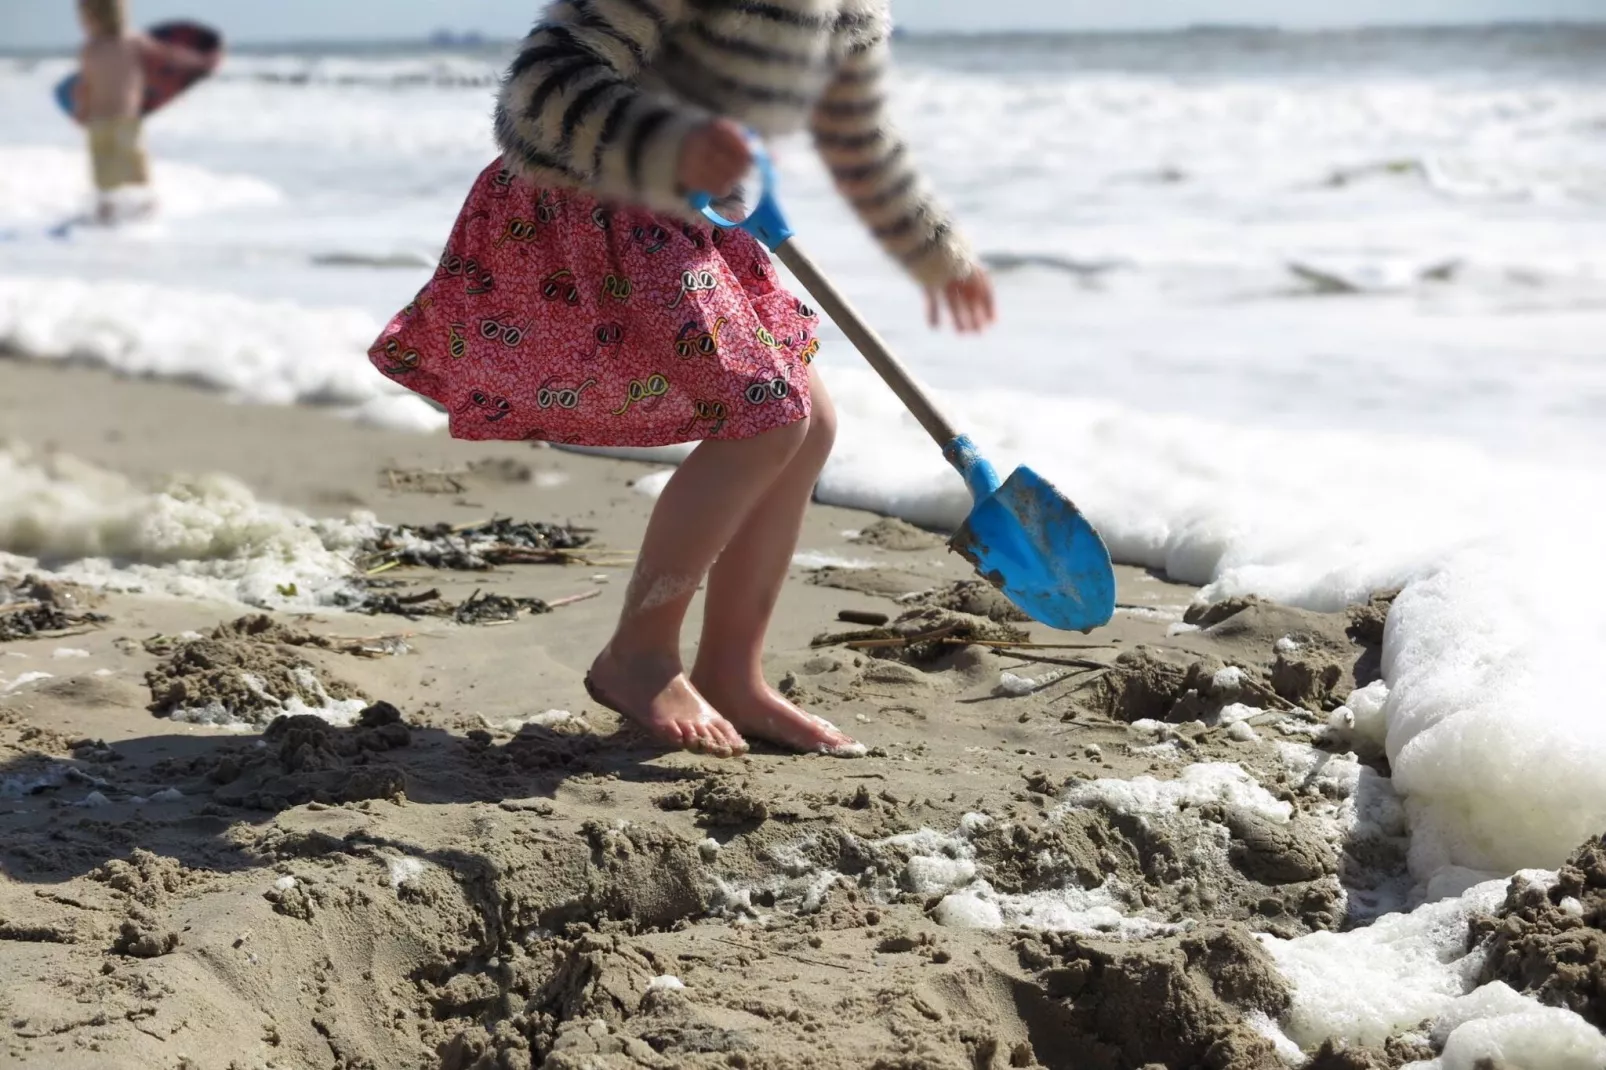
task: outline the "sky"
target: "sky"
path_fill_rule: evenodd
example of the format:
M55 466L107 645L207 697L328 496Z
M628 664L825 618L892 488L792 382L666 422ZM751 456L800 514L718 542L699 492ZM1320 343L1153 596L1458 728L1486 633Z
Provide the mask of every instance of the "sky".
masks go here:
M1606 0L901 0L893 5L899 22L910 30L1089 29L1165 28L1200 23L1245 23L1299 27L1394 23L1458 23L1503 20L1606 20ZM309 40L421 38L440 28L504 38L521 35L542 5L536 0L179 0L130 0L134 16L144 24L172 17L193 18L216 26L240 43ZM55 48L72 44L78 35L72 0L0 0L0 48Z

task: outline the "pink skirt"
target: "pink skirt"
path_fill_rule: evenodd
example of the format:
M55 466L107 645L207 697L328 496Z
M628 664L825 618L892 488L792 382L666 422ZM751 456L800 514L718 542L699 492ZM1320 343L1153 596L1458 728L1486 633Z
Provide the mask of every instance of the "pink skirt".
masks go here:
M777 284L768 253L746 232L694 226L641 209L605 205L574 189L536 189L495 162L481 173L467 199L433 278L386 327L368 354L377 368L395 381L446 406L454 438L532 440L587 446L654 446L711 438L742 439L803 419L810 411L808 366L817 351L817 313Z

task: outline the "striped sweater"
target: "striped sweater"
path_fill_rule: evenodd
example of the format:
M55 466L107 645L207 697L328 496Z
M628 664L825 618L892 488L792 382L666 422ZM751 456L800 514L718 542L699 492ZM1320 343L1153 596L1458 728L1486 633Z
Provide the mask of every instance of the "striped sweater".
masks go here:
M676 167L683 139L712 116L727 116L770 138L808 128L837 186L881 245L921 283L936 287L972 271L973 256L920 178L904 142L886 119L890 24L888 0L554 0L523 43L504 80L496 111L495 132L507 164L537 185L582 187L601 197L637 203L665 213L685 214L685 191L677 188Z

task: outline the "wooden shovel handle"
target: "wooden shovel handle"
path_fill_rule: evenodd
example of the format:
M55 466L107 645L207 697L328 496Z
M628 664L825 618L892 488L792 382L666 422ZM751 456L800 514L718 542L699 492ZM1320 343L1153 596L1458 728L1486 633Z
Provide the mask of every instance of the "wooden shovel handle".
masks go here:
M775 248L776 255L789 268L824 311L837 325L941 448L946 448L958 435L949 422L875 331L871 328L793 239L787 239Z

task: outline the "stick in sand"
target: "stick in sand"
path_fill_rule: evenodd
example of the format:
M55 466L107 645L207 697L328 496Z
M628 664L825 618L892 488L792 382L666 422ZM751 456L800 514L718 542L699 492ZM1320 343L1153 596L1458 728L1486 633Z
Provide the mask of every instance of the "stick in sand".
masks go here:
M578 594L546 602L548 608L554 609L599 597L602 593L601 589L596 589Z

